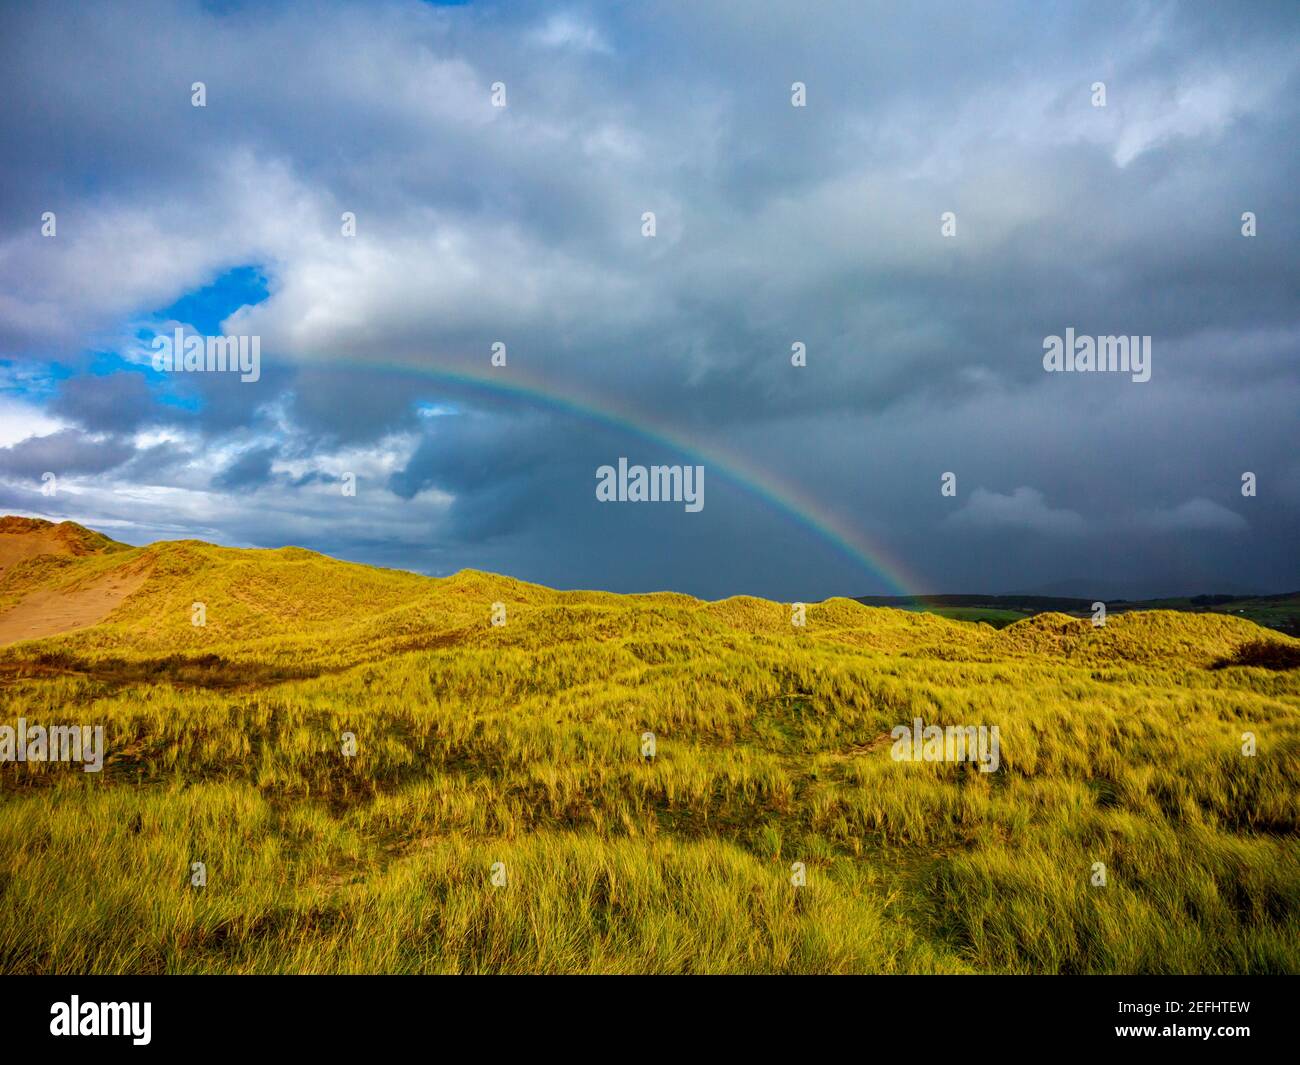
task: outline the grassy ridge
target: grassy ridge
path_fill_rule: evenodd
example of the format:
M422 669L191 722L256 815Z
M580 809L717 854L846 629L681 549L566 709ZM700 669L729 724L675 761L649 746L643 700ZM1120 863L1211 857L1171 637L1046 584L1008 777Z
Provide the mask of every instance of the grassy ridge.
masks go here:
M983 621L999 628L1014 621L1045 612L1058 612L1077 617L1091 617L1094 599L1031 595L958 595L922 595L910 597L867 596L855 600L867 605L924 611L968 621ZM1213 613L1238 616L1291 636L1300 636L1300 592L1263 596L1206 595L1148 600L1109 600L1106 607L1112 615L1133 611L1173 611L1193 613Z
M57 764L0 765L0 972L1297 972L1300 960L1300 672L1233 664L1260 642L1288 653L1300 644L1233 617L1155 612L1116 616L1104 627L1049 613L1001 629L838 600L808 607L806 627L792 627L790 607L747 598L704 604L685 596L561 593L471 570L443 581L349 565L296 549L247 553L189 542L92 556L59 566L57 580L84 580L91 566L148 566L146 586L98 627L0 650L5 721L104 723L110 752L100 775ZM988 775L967 764L894 761L889 730L918 716L928 724L998 724L1002 768ZM30 572L4 575L0 591L35 586ZM638 752L644 730L658 739L653 764ZM207 886L190 886L191 862L207 864ZM207 604L207 626L190 624L192 602ZM805 864L807 886L791 886L791 863ZM1240 753L1245 731L1258 737L1255 757ZM505 604L506 624L490 624L492 603ZM355 757L340 753L345 732L357 736ZM1106 865L1106 887L1091 886L1096 862ZM503 864L507 886L492 886L493 864Z

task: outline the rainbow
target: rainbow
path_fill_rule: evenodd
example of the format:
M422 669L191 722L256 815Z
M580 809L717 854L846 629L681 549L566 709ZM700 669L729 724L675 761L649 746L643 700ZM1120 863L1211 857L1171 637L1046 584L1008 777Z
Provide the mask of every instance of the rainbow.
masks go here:
M512 396L569 415L584 418L702 461L711 476L719 475L822 538L870 574L876 576L898 595L910 597L921 593L922 584L896 559L807 492L761 469L737 453L712 445L705 449L662 421L648 419L643 413L634 414L608 400L576 395L572 390L562 393L513 367L488 370L454 370L398 361L375 362L356 359L330 359L328 365L373 371L379 369L403 373L493 394Z

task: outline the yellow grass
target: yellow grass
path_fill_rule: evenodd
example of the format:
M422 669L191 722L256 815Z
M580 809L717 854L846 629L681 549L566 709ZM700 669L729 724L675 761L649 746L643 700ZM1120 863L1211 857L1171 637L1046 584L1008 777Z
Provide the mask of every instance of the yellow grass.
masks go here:
M72 588L123 566L148 574L141 589L97 627L0 649L1 722L104 724L109 755L99 775L61 764L0 764L0 972L1297 972L1300 964L1300 672L1231 664L1260 640L1291 655L1299 643L1235 617L1154 612L1114 616L1104 628L1054 614L994 628L839 600L809 606L805 628L792 626L789 606L745 598L705 604L681 595L567 594L471 570L442 580L345 564L297 549L237 552L191 541L15 563L0 579L0 607L39 589ZM973 764L894 761L889 730L919 717L927 724L998 725L1001 769L981 774ZM656 734L655 761L640 757L642 732ZM207 886L191 886L191 864L206 864ZM205 603L207 625L191 625L192 603ZM491 625L492 604L505 604L506 624ZM342 754L343 734L356 734L356 756ZM791 884L794 862L805 866L806 886ZM1257 754L1242 755L1245 732L1256 736Z

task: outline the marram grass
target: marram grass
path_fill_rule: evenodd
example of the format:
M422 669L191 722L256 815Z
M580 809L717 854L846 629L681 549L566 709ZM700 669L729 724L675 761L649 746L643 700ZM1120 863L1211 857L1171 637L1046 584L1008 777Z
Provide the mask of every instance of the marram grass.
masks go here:
M245 552L189 542L15 565L0 581L9 602L33 587L72 586L120 566L146 567L148 582L101 626L0 650L1 721L104 724L108 750L102 773L58 763L0 765L0 972L862 973L1271 973L1300 972L1300 670L1234 665L1262 640L1290 655L1299 644L1234 617L1156 612L1116 616L1103 628L1055 614L994 628L836 600L808 607L806 627L792 626L790 606L745 598L705 604L684 596L562 593L476 572L441 580L347 565L302 551ZM893 760L889 730L914 721L1000 727L1000 767ZM641 758L643 732L655 733L655 760ZM207 625L191 625L193 602L205 602ZM191 884L193 862L205 865L206 885ZM506 624L491 625L492 604L504 604ZM344 733L356 735L355 756L341 753Z

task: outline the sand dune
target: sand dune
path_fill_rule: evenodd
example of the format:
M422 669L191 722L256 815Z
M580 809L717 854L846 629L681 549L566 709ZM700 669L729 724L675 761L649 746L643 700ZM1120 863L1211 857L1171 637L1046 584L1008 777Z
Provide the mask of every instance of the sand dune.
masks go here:
M141 586L148 575L146 571L128 572L117 570L80 586L69 589L36 589L0 614L0 645L72 631L98 623ZM0 576L19 563L44 555L80 557L122 547L107 538L70 522L55 524L42 520L8 516L0 519Z
M149 574L145 571L128 573L118 570L75 590L39 590L31 593L9 610L0 615L0 646L23 640L53 635L87 627L102 621L124 600L140 588Z

